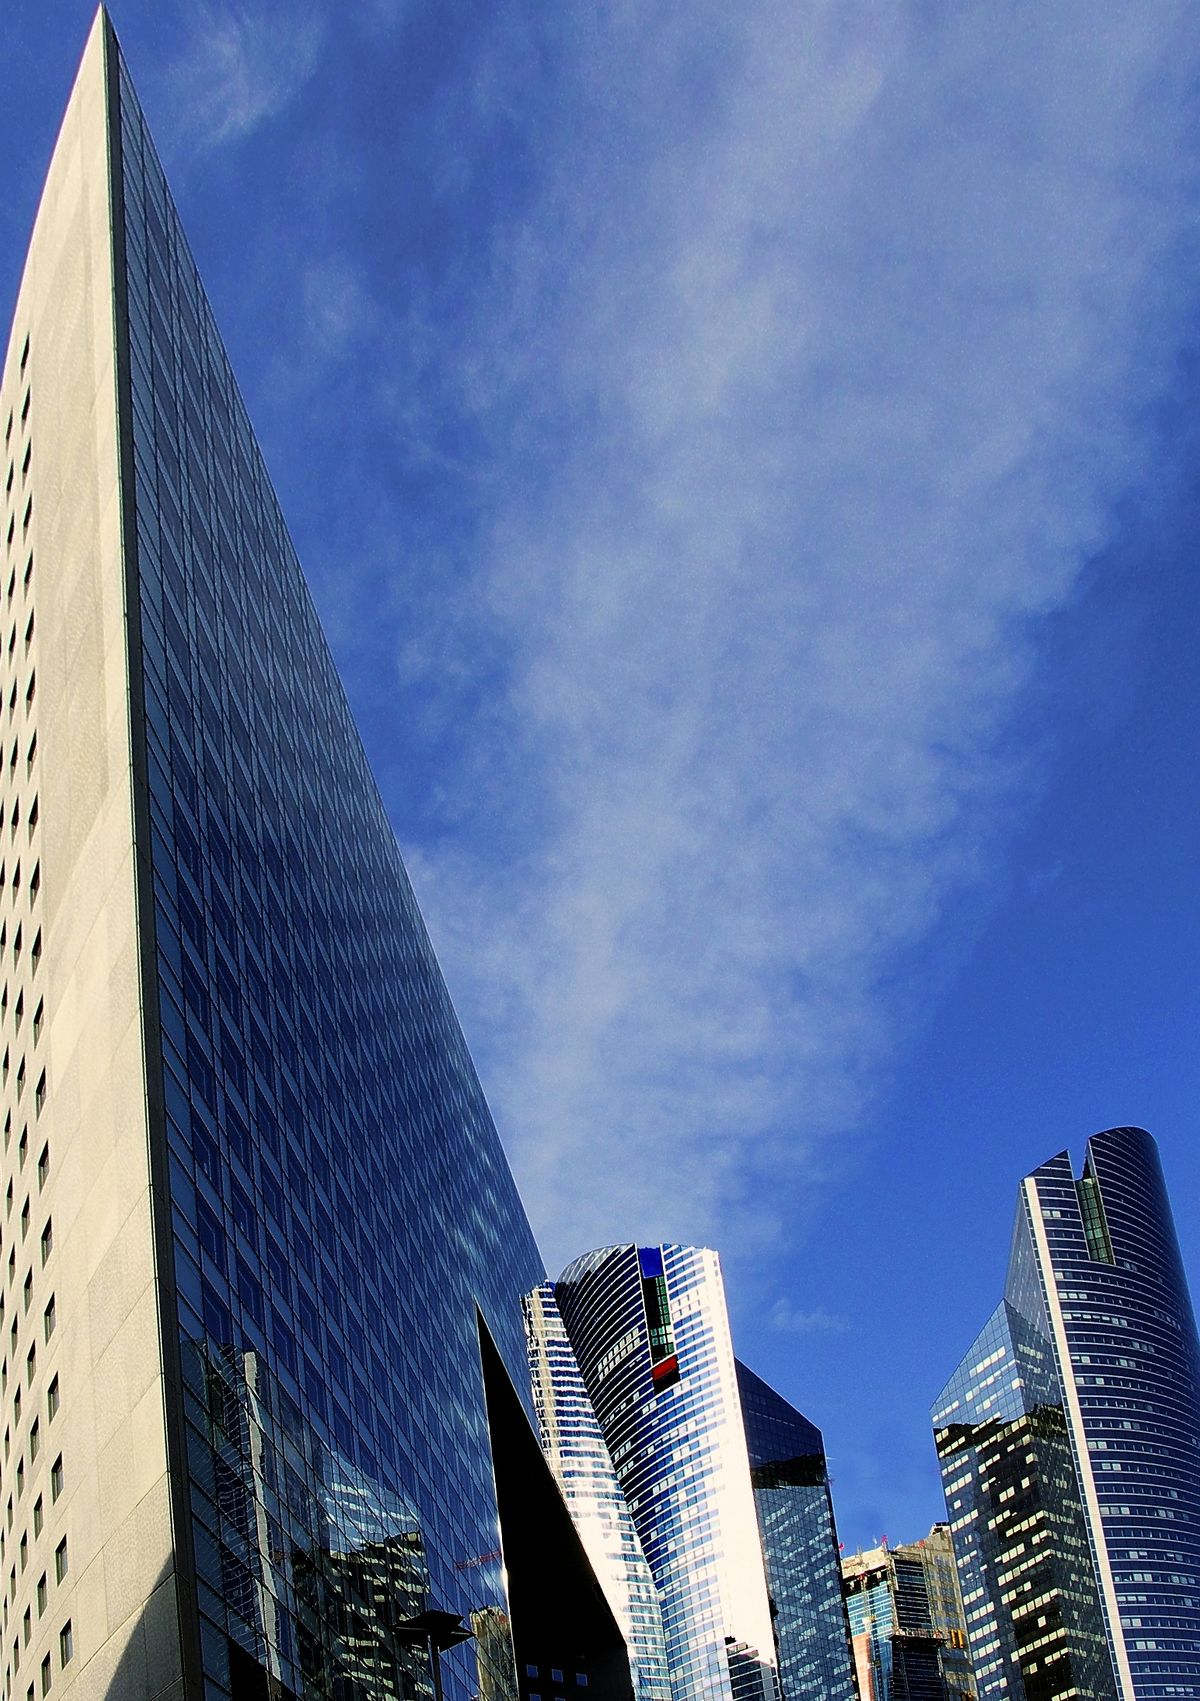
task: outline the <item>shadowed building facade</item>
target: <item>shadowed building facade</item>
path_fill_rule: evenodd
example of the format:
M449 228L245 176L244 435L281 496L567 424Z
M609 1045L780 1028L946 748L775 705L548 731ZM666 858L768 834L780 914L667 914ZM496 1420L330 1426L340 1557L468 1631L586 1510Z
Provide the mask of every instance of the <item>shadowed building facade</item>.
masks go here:
M1079 1177L1065 1151L1036 1169L1021 1185L1004 1301L939 1400L934 1422L962 1581L981 1694L1040 1697L1115 1695L1123 1701L1151 1701L1200 1694L1200 1345L1155 1142L1143 1129L1121 1126L1092 1137Z
M761 1378L739 1361L737 1365L738 1387L770 1595L782 1693L786 1701L819 1695L825 1701L856 1701L848 1621L842 1587L839 1553L822 1433Z
M4 1691L127 1697L430 1696L439 1656L447 1696L509 1698L543 1653L593 1694L629 1695L623 1648L527 1423L521 1301L542 1267L110 24L101 13L91 34L37 215L0 388L3 441L3 765L0 769L4 1219L3 1462ZM550 1563L556 1587L543 1613L529 1570ZM530 1555L520 1516L538 1505L543 1551Z

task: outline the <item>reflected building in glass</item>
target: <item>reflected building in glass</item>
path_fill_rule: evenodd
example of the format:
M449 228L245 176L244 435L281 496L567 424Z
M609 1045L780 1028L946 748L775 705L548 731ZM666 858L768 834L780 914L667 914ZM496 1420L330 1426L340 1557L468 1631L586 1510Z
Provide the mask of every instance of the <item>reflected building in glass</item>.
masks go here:
M771 1601L782 1693L786 1701L820 1695L824 1701L856 1701L847 1612L843 1594L839 1552L822 1433L761 1378L739 1361L737 1365L738 1387Z
M1200 1346L1155 1142L1144 1130L1122 1126L1092 1137L1080 1176L1064 1151L1022 1181L1004 1301L946 1388L933 1414L981 1696L1099 1696L1141 1701L1200 1694Z
M572 1353L658 1594L672 1701L778 1701L778 1673L769 1597L719 1259L712 1250L668 1244L650 1247L617 1244L574 1260L554 1286L554 1298Z
M7 1583L3 1691L243 1701L433 1694L512 1701L528 1669L561 1672L563 1692L629 1697L628 1661L530 1427L521 1298L543 1277L540 1262L114 34L103 11L93 27L37 214L0 388L3 439L0 832L0 1012L4 1302L0 1570ZM522 1521L534 1508L540 1540L533 1552Z

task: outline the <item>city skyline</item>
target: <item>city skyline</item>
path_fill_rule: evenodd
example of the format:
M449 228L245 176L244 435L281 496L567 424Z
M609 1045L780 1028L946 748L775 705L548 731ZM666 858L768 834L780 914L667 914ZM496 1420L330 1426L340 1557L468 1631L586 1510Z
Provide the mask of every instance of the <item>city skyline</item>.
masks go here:
M1180 780L1196 688L1183 635L1195 628L1185 542L1194 500L1179 470L1187 459L1190 399L1185 376L1163 376L1173 349L1184 343L1175 273L1164 266L1157 293L1142 292L1155 346L1133 373L1132 399L1179 439L1153 476L1144 470L1158 438L1146 426L1128 476L1100 477L1080 450L1097 517L1061 547L1094 560L1081 591L1065 591L1056 566L1039 576L1037 594L1057 612L1022 641L1031 647L1031 683L1004 696L1005 736L986 736L968 748L976 767L1028 768L1016 801L989 805L989 837L954 841L953 850L982 858L995 898L948 875L929 901L942 920L919 923L898 956L895 940L876 961L890 988L853 1032L888 1028L894 1061L864 1064L872 1104L843 1111L855 1132L822 1145L843 1110L815 1109L803 1141L817 1141L810 1167L774 1191L787 1206L788 1236L710 1235L739 1259L731 1285L738 1339L751 1362L771 1367L773 1382L825 1430L844 1535L855 1546L926 1527L937 1511L936 1469L924 1433L924 1412L945 1371L942 1346L923 1320L938 1310L938 1337L968 1340L992 1301L983 1301L1003 1241L998 1204L1012 1180L1066 1142L1074 1151L1093 1130L1126 1119L1147 1124L1160 1140L1177 1197L1194 1196L1199 1172L1188 1120L1195 1066L1185 1050L1189 978L1161 971L1180 950L1194 964L1194 906L1185 903L1196 828ZM523 964L494 930L476 884L453 890L456 862L470 864L483 838L517 869L541 869L525 836L572 802L539 790L535 770L521 793L526 811L517 825L484 781L496 726L511 709L514 654L495 631L465 673L453 622L468 623L463 571L476 546L495 550L495 527L507 518L486 505L507 464L496 455L496 422L486 432L476 411L498 371L474 371L483 394L435 430L421 417L433 394L423 376L441 360L439 337L466 360L461 310L437 269L437 246L473 217L490 243L530 222L519 167L540 183L536 141L560 169L554 100L537 107L544 128L520 145L499 135L508 175L484 179L473 200L460 172L504 79L524 73L483 26L482 13L458 58L431 26L399 32L379 5L361 32L337 40L319 6L308 11L276 59L225 10L212 11L223 58L207 61L208 95L200 76L199 38L138 6L116 7L119 28L171 164L206 279L235 346L236 364L403 843L415 850L414 879L436 935L445 940L452 988L543 1233L563 1238L552 1172L560 1161L552 1131L531 1145L522 1106L531 1101L504 1063L505 1054L552 1063L546 1018L514 1031L504 1013L523 996ZM32 218L33 201L92 8L63 5L49 25L13 7L0 22L8 62L28 66L2 124L6 158L16 176L0 222L0 264L11 293ZM1115 117L1110 102L1104 116L1119 141L1105 153L1108 184L1139 163L1158 170L1160 159L1131 119L1136 90L1159 86L1172 56L1181 80L1191 64L1192 36L1169 6L1087 40L1091 66L1125 63ZM394 114L369 125L333 98L354 76L366 77L366 55L398 75L415 111L442 118L460 107L430 108L429 82L421 82L420 42L445 69L452 100L466 102L476 38L495 74L463 149L441 163ZM915 82L943 112L953 79L938 54L953 47L944 34L903 52L897 41L862 27L885 98L855 102L843 79L846 132L876 161L889 90ZM391 121L426 179L370 248L386 179L381 133ZM374 391L349 418L363 363L382 369L381 349L391 349L400 391L391 418L399 448L390 460ZM640 213L674 206L669 139L634 125L635 158L657 161L651 180L662 203L637 203ZM700 939L704 924L679 899L708 889L655 886L646 937L669 939L672 915L689 914ZM1105 347L1105 407L1130 375L1134 335L1125 318ZM379 302L415 280L404 337L363 345L378 333ZM602 965L605 940L621 934L607 911L563 909ZM294 253L294 231L320 235L312 255L281 285L268 257L273 242ZM903 1409L909 1416L885 1423L877 1418L896 1367L884 1367L892 1344L904 1340ZM862 633L813 581L819 624L833 645ZM584 60L567 27L544 43L558 73L582 77ZM1121 253L1133 279L1151 237L1169 247L1171 210L1184 205L1175 178L1165 221ZM849 79L856 62L843 43L814 39L803 46L815 65L831 64ZM319 497L307 469L336 464L352 495L335 503ZM671 351L672 325L655 326L635 294L639 348ZM701 137L731 147L747 117L693 118ZM864 205L845 188L845 152L813 157L840 184L851 229ZM462 805L463 752L473 748L479 763L469 770L489 811L485 820ZM694 1164L679 1164L678 1199L665 1207L682 1218L695 1209ZM868 551L851 558L841 540L822 534L836 559L859 562L859 581L882 594ZM1041 89L1020 54L1005 87L1010 102ZM1099 118L1070 80L1063 98L1087 138ZM430 622L422 580L445 591L451 630ZM623 842L613 848L615 873L634 890L642 868ZM797 1070L797 1090L827 1102L833 1090L826 1076ZM747 194L764 216L778 211L766 184L749 172ZM738 922L772 925L770 905L733 905ZM540 678L545 683L563 657L553 650L541 658L549 674L531 672L518 681L527 698ZM1112 825L1111 797L1135 799L1135 824ZM734 377L758 381L744 350L725 348ZM904 1282L879 1282L876 1274L903 1247ZM632 1101L623 1062L611 1057L626 1096L613 1098L615 1123ZM407 565L385 538L401 509ZM776 985L780 960L764 952L760 990ZM454 933L458 920L476 935L476 967ZM770 1023L761 1030L765 1057L785 1061ZM636 119L638 91L619 83L613 95ZM598 652L607 659L626 653L603 625ZM665 1033L660 1063L677 1071L674 1030ZM678 40L658 42L654 63L674 65ZM724 852L729 841L701 822L701 844ZM737 1165L736 1132L710 1157ZM948 1256L963 1275L950 1294L940 1278ZM1076 417L1053 414L1048 429L1069 438ZM655 1220L653 1235L680 1234L689 1222ZM744 770L754 803L762 804L757 763ZM677 1117L652 1091L644 1115ZM673 1124L682 1154L698 1150L683 1123ZM1196 1266L1195 1226L1184 1222L1185 1255ZM745 616L753 640L767 629L759 609ZM712 770L712 783L738 779L737 763ZM568 769L588 777L586 739ZM739 1032L707 1032L715 1055ZM659 797L666 818L678 816L676 790ZM597 798L624 776L600 769ZM1180 80L1164 82L1166 125ZM681 691L677 651L663 680ZM1009 341L988 345L1009 373ZM1082 13L1063 18L1063 36L1082 30ZM698 52L715 50L710 28L697 31ZM782 1120L770 1138L790 1143L792 1126ZM1039 158L1057 166L1051 131ZM498 318L477 301L473 311L495 329ZM996 44L985 32L977 39L985 62ZM841 924L857 919L844 905L831 912ZM906 254L913 238L906 224L896 233ZM752 15L764 29L775 16L764 7ZM579 362L600 351L584 337ZM438 751L450 758L432 786ZM734 1056L725 1086L745 1064Z

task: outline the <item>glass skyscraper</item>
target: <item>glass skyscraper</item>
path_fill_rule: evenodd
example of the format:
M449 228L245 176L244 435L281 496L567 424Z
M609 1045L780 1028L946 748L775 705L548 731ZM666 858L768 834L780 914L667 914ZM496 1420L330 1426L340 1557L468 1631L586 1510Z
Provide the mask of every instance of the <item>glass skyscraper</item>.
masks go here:
M822 1432L739 1360L737 1367L738 1387L771 1600L782 1693L786 1701L819 1695L825 1701L856 1701L849 1630Z
M778 1680L771 1612L719 1260L712 1250L668 1244L650 1247L617 1244L574 1260L553 1288L559 1314L658 1593L673 1701L777 1701Z
M520 1298L542 1278L541 1265L114 35L101 12L88 43L37 215L0 390L3 442L0 983L3 1078L1 1611L4 1696L63 1689L124 1698L431 1696L438 1659L448 1697L627 1693L625 1653L530 1430Z
M1124 1127L1093 1136L1078 1178L1065 1151L1038 1168L1021 1185L1004 1303L940 1399L934 1419L969 1614L984 1628L994 1674L994 1695L1116 1694L1124 1701L1155 1701L1200 1694L1200 1347L1156 1146L1145 1130ZM1083 1659L1076 1688L1044 1688L1046 1650L1069 1641L1073 1623ZM1003 1554L1019 1534L1029 1588L1018 1594ZM1089 1676L1100 1621L1110 1661L1101 1678ZM1027 1525L1005 1530L1018 1495L1027 1499ZM1040 1530L1043 1559L1037 1575L1030 1560L1033 1530Z
M604 1589L627 1644L636 1701L672 1701L659 1597L628 1506L619 1484L556 1303L553 1284L546 1281L525 1298L525 1309L530 1373L538 1428L544 1451L596 1575Z

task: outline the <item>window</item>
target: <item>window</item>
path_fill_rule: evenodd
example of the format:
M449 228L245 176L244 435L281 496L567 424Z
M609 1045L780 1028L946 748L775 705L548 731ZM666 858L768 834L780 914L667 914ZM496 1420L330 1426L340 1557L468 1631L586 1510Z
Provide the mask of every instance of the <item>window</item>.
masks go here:
M23 1204L20 1221L21 1227L21 1235L23 1240L27 1235L30 1222L30 1200L28 1196Z
M36 1373L36 1343L33 1343L30 1347L26 1356L26 1367L27 1381L31 1384Z
M48 1600L48 1576L44 1572L38 1580L36 1595L38 1617L43 1616Z
M54 1332L56 1325L56 1305L55 1296L52 1294L44 1310L44 1338L48 1341Z
M59 1378L56 1374L50 1384L47 1393L48 1421L53 1420L59 1408L60 1400Z
M50 1482L51 1500L56 1502L63 1492L64 1482L63 1456L60 1454L55 1461L51 1469Z
M19 1545L19 1569L23 1573L27 1566L28 1554L28 1537L27 1533L23 1533Z
M47 1142L39 1156L37 1168L37 1182L39 1190L43 1188L49 1172L50 1162L49 1147ZM35 1015L35 1030L41 1014L41 1008L39 1004L39 1011Z
M32 1300L33 1284L33 1278L32 1269L27 1274L23 1286L23 1306L25 1311L28 1312Z
M44 1697L50 1690L52 1681L51 1672L51 1656L47 1653L41 1664L41 1693Z
M35 1502L33 1510L33 1526L35 1537L40 1534L43 1527L44 1517L44 1504L43 1499L40 1495Z
M63 1667L72 1659L74 1650L72 1624L69 1619L60 1630L59 1641L60 1663Z
M23 1643L27 1646L31 1639L32 1627L32 1614L31 1609L27 1607L23 1615L22 1632Z
M68 1560L67 1541L65 1537L59 1543L55 1553L55 1564L56 1582L61 1583L68 1573Z
M48 1259L53 1247L53 1235L52 1220L48 1218L42 1231L41 1238L41 1258L43 1265Z
M35 1091L35 1113L40 1115L45 1104L47 1089L47 1082L46 1071L42 1070ZM24 1068L24 1059L22 1065L22 1073Z
M36 1459L40 1450L40 1427L39 1420L35 1418L31 1427L29 1435L29 1454L31 1462Z

